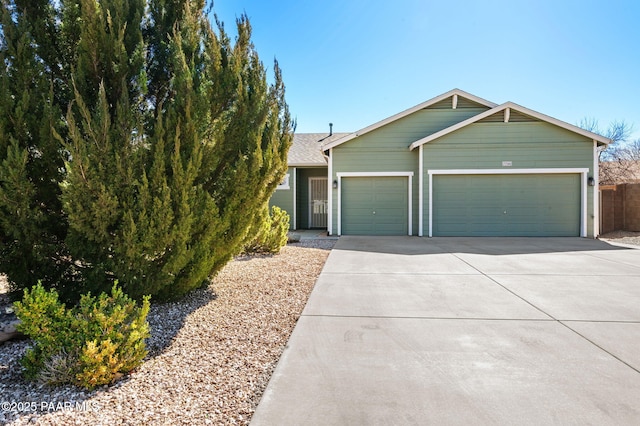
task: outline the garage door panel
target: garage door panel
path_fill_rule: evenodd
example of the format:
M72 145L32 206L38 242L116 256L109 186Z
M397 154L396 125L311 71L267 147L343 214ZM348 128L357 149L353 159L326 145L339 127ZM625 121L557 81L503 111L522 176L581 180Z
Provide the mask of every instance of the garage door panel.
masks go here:
M435 175L433 181L433 234L441 236L578 236L580 232L580 174L508 174L504 175Z
M397 177L343 177L341 192L341 233L347 235L406 235L408 231L408 206L407 191L408 179L404 177Z
M394 192L380 193L376 193L376 196L374 198L375 201L381 203L377 206L383 206L387 203L394 206L407 202L406 188L401 192L403 193Z

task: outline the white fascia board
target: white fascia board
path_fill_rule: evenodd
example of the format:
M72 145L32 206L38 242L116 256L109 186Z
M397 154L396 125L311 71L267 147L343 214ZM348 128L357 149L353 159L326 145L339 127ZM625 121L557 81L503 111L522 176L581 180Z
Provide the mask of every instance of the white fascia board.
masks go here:
M296 167L300 168L307 167L327 167L327 163L292 163L288 164L288 167Z
M485 106L491 108L498 106L498 104L479 97L459 89L453 89L448 95L447 97L453 95L457 95L458 97L462 97L470 100L474 102Z
M419 146L425 144L469 125L489 116L501 111L505 104L493 108L482 113L476 115L470 118L455 124L449 127L434 133L426 137L420 139L414 142L409 146L410 150L413 150Z
M357 132L353 132L355 133L351 133L325 145L323 145L322 150L325 152L335 147L355 138L359 135L358 134Z
M602 136L565 122L555 118L511 102L507 102L506 107L514 109L519 112L533 117L573 132L602 143L603 144L607 145L611 143L611 139Z
M370 132L395 121L405 117L455 95L465 98L490 108L495 108L497 104L458 89L454 89L401 112L373 124L355 132L343 137L323 146L323 150L327 150Z
M476 122L506 109L514 110L573 132L606 145L612 142L610 139L604 137L580 128L546 115L511 102L505 103L444 129L414 142L409 146L410 150L444 136Z

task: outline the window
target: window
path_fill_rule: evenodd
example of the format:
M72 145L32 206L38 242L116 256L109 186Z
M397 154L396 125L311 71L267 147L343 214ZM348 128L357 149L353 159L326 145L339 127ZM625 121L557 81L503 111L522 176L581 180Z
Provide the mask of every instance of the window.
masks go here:
M281 182L277 187L276 190L289 190L290 188L289 181L290 175L291 174L287 173L284 178Z

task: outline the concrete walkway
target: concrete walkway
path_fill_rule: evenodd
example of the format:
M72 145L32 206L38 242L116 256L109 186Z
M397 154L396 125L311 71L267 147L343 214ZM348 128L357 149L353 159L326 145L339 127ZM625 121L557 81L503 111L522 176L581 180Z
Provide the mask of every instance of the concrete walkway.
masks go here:
M500 424L508 425L577 424L613 425L640 424L640 251L593 240L574 238L483 238L341 237L330 255L267 388L251 425L439 425Z

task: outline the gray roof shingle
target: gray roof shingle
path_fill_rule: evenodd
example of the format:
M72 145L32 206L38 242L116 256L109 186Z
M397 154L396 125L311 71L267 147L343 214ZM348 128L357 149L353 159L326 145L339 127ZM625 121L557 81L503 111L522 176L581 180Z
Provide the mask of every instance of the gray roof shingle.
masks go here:
M322 151L322 146L327 143L345 136L349 133L333 133L330 137L328 133L296 133L291 147L288 154L288 165L297 167L306 166L327 166L327 161Z

